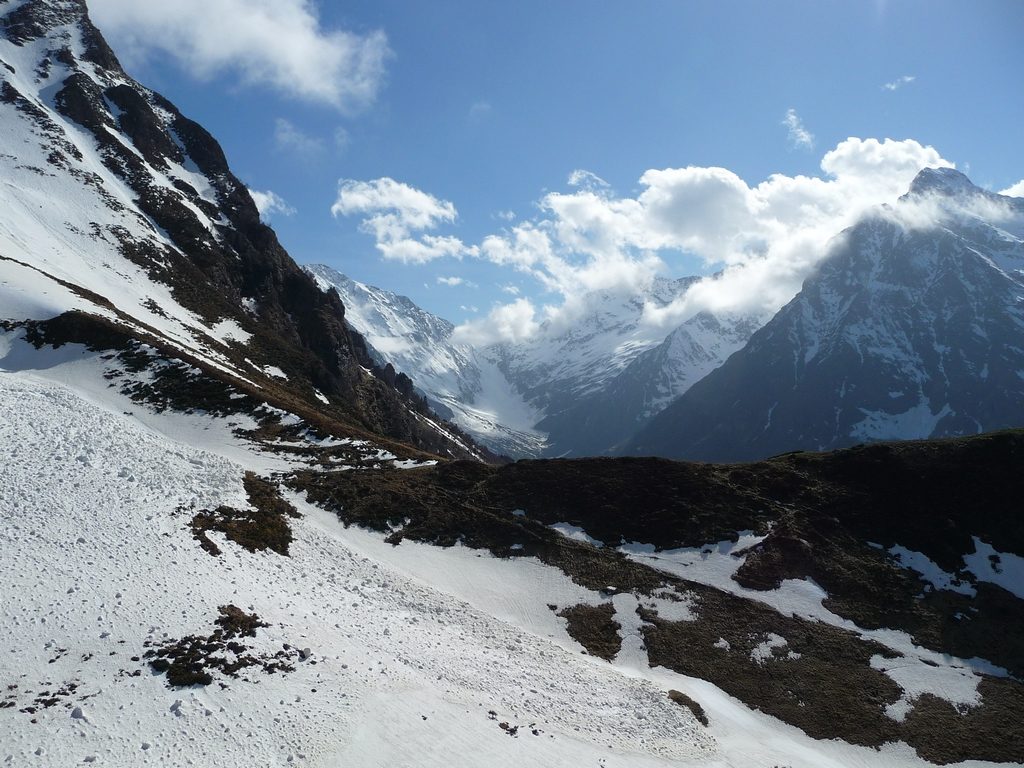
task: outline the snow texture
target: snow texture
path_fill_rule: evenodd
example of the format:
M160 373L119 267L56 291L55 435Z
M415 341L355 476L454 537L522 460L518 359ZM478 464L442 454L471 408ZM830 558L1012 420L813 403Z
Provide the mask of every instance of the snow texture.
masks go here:
M710 684L649 666L642 646L636 596L616 593L612 600L623 637L622 650L612 664L585 655L547 603L596 605L608 599L531 558L502 559L458 546L444 549L407 541L396 547L290 495L304 518L294 521L291 556L246 552L214 533L222 557L212 558L193 539L178 506L246 505L241 479L247 468L268 475L283 462L244 444L220 419L149 412L104 385L96 355L70 346L43 354L8 334L0 336L0 411L7 415L0 423L0 577L5 585L0 682L17 685L17 708L0 710L0 754L16 765L67 766L91 759L103 765L476 766L550 765L762 767L924 766L905 746L890 746L878 751L810 739L796 729L747 708ZM231 603L269 623L253 641L255 651L271 652L285 644L311 651L290 675L251 673L248 680L225 680L227 687L170 689L136 660L144 642L207 632L219 605ZM78 686L73 695L31 717L19 711L42 690L70 682ZM712 721L707 731L664 694L673 687L700 701ZM652 598L669 619L691 620L685 596L660 594ZM716 556L689 560L676 552L677 566L692 571ZM523 726L514 739L498 726L500 722ZM722 543L719 555L726 558L737 545ZM368 451L384 453L365 441L350 441ZM957 700L966 699L969 681L964 681ZM746 533L740 546L759 538ZM712 579L729 572L719 565Z
M713 742L686 712L673 705L652 684L624 677L358 553L358 544L346 544L343 525L302 504L291 557L243 551L218 537L224 556L213 559L193 541L178 506L244 505L243 467L222 456L176 443L47 382L4 374L0 376L0 446L4 526L0 567L8 596L2 609L7 635L0 653L0 675L24 697L54 683L75 682L80 718L71 717L71 705L40 709L33 724L24 713L5 709L0 720L0 744L20 764L68 766L94 755L104 764L129 765L143 759L172 764L219 764L393 765L412 760L420 765L464 764L519 765L533 761L562 766L604 758L608 765L666 765L666 761L712 754ZM311 649L311 657L290 675L252 674L259 682L229 681L228 686L169 690L158 675L130 676L143 641L180 637L207 628L219 605L231 603L256 613L271 625L257 635L257 649L270 652L286 643ZM499 567L488 581L503 592L516 565L479 557L478 573ZM535 725L542 733L511 739L485 714L491 709L513 724ZM533 584L532 573L523 572L520 583Z
M977 579L995 584L1010 592L1020 599L1024 599L1024 557L1015 554L998 552L990 545L982 541L977 537L973 537L975 552L964 557L966 569L973 573Z

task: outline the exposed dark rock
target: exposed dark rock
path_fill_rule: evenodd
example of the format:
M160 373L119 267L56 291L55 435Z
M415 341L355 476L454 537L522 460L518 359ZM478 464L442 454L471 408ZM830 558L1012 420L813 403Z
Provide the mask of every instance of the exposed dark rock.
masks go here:
M208 685L213 682L213 672L217 671L228 677L237 678L244 669L258 668L269 674L294 671L292 663L299 654L293 649L285 648L273 654L253 654L244 642L245 638L255 637L258 629L268 627L256 614L247 614L233 604L219 607L219 616L215 621L217 628L208 636L193 635L155 645L148 641L144 644L150 648L142 655L155 672L166 674L168 686L175 687L198 685Z
M251 472L247 472L243 482L252 509L240 510L222 505L213 510L204 510L194 515L189 524L194 536L204 550L215 556L221 553L219 548L206 534L212 530L221 532L230 540L251 552L269 549L282 555L288 555L293 536L287 519L300 517L295 507L281 498L276 485L261 478Z
M557 615L566 619L569 635L585 647L589 654L611 661L621 649L622 639L619 633L621 626L614 618L615 609L612 603L604 603L597 606L580 604L563 609Z
M709 721L703 707L693 699L685 694L677 690L672 689L668 691L668 698L675 703L688 708L703 726L709 726Z

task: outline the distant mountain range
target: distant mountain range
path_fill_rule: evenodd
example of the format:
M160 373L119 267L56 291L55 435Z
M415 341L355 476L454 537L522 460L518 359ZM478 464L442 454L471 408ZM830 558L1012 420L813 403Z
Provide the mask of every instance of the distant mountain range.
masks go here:
M519 343L504 342L480 348L453 341L453 324L418 307L410 299L354 280L323 264L305 267L324 289L335 288L346 306L348 322L365 337L377 359L409 374L434 408L491 449L513 457L609 455L651 417L741 346L761 323L749 317L697 314L669 334L641 322L645 304L663 307L683 295L696 278L678 280L656 279L647 291L634 295L610 291L590 293L582 302L587 311L555 332L548 321L534 339Z
M348 321L369 340L379 358L410 374L434 406L490 448L514 457L651 454L702 460L747 460L790 450L822 450L875 440L953 436L1019 425L1024 421L1024 354L1017 342L1022 329L1024 201L983 191L954 169L928 169L919 174L907 195L893 205L876 210L834 240L826 257L798 295L772 318L699 312L666 335L641 323L644 304L663 306L683 295L696 279L658 280L643 294L594 293L585 298L586 312L556 334L548 325L531 340L476 348L452 342L453 326L400 296L356 282L325 266L306 267L323 287L335 287L348 309Z

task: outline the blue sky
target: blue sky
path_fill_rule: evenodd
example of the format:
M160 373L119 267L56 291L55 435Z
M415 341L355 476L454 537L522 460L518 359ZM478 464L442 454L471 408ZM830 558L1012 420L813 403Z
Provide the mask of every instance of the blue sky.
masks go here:
M573 284L602 287L635 264L672 276L713 271L765 252L764 233L738 244L734 228L758 228L717 208L684 231L653 239L622 228L649 226L650 200L635 211L644 191L664 189L639 179L650 169L724 167L752 188L775 174L827 178L821 159L848 137L913 140L938 154L912 153L919 163L938 156L970 174L975 183L1001 191L1024 178L1023 2L874 1L613 3L582 2L329 2L252 0L247 9L276 7L300 22L278 38L283 49L266 57L256 19L236 24L241 0L204 0L203 10L222 5L224 24L204 16L209 42L198 43L189 1L169 9L140 9L127 0L92 0L92 13L136 78L162 92L219 138L235 171L252 189L275 192L292 210L269 215L283 243L299 263L325 262L360 280L395 290L457 323L487 314L496 304L528 301L534 322L572 298ZM462 257L441 256L422 263L383 256L362 221L388 215L385 239L455 238ZM433 216L401 189L427 228L400 222L397 234L380 187L356 187L387 177L437 201ZM531 221L557 255L507 256L515 227ZM363 55L370 73L320 66L319 44ZM853 185L842 195L875 204L893 191ZM672 183L733 185L736 178L673 176ZM350 196L336 216L331 211L342 179L350 181ZM578 169L600 177L573 187L567 180ZM836 225L846 222L833 201L824 206ZM573 271L601 261L604 277ZM761 210L769 193L763 189L747 207ZM774 215L772 233L786 228L786 215ZM905 147L891 146L896 166L905 159ZM843 165L864 180L871 167ZM722 219L714 233L700 227L715 216ZM694 207L671 209L683 220ZM721 246L724 231L737 254ZM892 183L903 184L904 167Z

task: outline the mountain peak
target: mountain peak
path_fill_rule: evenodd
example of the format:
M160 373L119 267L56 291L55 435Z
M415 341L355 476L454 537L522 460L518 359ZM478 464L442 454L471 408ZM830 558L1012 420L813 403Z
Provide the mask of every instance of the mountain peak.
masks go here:
M82 47L81 54L83 58L107 70L120 71L121 67L115 55L90 20L85 0L0 0L0 35L19 46L51 35L61 28L76 26L80 30Z
M80 22L87 17L87 9L84 0L29 0L22 2L6 0L4 7L2 25L9 39L18 44L39 38L55 28Z
M951 196L973 191L977 189L967 176L954 168L942 167L926 168L920 171L912 182L909 192L910 195L917 195L929 193L938 193Z

